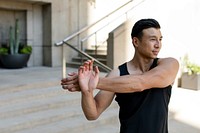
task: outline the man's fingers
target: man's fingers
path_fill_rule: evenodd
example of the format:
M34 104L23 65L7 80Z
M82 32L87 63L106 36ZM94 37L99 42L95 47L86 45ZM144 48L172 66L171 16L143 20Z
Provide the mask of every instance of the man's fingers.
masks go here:
M98 74L99 74L99 71L98 66L95 66L94 69L95 73Z
M83 73L84 67L85 66L80 66L78 72L79 74Z
M73 84L69 84L71 85L62 85L62 87L64 90L73 91L80 91L79 85L75 84L76 85Z
M74 80L78 78L78 74L77 73L73 73L72 76L70 76L66 78L61 80L61 82L68 82ZM70 75L69 73L68 75Z
M89 65L89 70L93 70L93 64L94 60L90 60Z
M89 60L88 60L84 62L84 64L85 70L84 68L85 71L89 70Z
M68 73L68 76L77 76L77 73L75 72L70 72L72 73Z
M68 81L64 80L65 81L61 80L61 85L65 85L76 84L78 83L78 78L76 78L72 80L66 80Z
M93 70L93 64L94 60L88 60L84 62L83 66L85 66L85 70L90 70L88 71Z

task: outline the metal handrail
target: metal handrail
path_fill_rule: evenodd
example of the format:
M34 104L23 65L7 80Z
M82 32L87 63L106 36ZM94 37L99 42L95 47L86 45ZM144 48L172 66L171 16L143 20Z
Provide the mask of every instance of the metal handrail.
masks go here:
M63 46L62 51L62 56L63 56L62 60L63 64L62 62L63 67L61 68L63 68L62 73L62 77L64 78L66 77L65 73L66 75L66 68L65 70L66 65L65 67L66 60L65 53L65 49L63 44L65 44L69 46L70 47L75 50L82 55L88 57L86 58L92 59L105 70L107 71L111 71L111 68L110 68L97 60L86 53L76 48L70 44L66 42L72 39L85 31L102 21L120 9L124 7L133 1L134 0L131 0L129 1L120 7L110 13L99 20L95 22L90 25L83 28L77 32L74 33L66 38L62 41L54 44L57 46ZM132 8L128 10L125 14L127 15L128 12L134 8ZM102 30L100 29L102 28L98 29L98 30ZM143 3L144 0L142 0Z
M102 68L108 72L110 72L112 69L102 63L96 59L84 52L76 48L70 44L66 42L62 42L65 44L79 53L84 56L92 60L97 64L102 67Z
M96 34L98 33L96 32L98 32L104 28L108 26L107 25L111 23L117 19L118 19L124 15L126 15L126 21L128 19L127 15L129 11L133 10L136 6L140 4L140 3L136 5L128 10L124 13L123 13L117 17L111 20L107 23L105 24L94 32L89 35L85 37L81 40L81 43L84 43L86 41L92 36ZM144 1L145 0L142 0L141 3ZM133 1L134 0L132 0L132 1ZM130 1L129 0L129 2L130 2Z
M132 2L134 0L131 0L129 1L120 7L116 9L110 13L99 20L95 22L90 25L83 28L77 32L76 32L64 39L64 40L57 43L55 44L58 46L65 44L63 43L66 42L72 39L78 35L82 33L95 25L100 22L114 13L125 6Z

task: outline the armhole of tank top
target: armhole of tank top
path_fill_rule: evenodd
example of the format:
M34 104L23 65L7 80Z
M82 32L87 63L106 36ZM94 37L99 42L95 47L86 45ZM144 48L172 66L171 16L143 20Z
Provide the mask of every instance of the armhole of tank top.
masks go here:
M159 58L155 58L149 70L150 70L158 65L157 64Z
M129 74L128 73L127 68L127 63L125 61L125 63L119 66L118 67L120 74L120 76L125 75Z

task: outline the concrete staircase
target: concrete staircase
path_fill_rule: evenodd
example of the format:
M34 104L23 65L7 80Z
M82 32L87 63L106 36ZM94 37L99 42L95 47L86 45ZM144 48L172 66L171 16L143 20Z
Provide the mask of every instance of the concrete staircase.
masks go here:
M16 72L11 70L10 75L7 73L2 74L0 69L1 78L0 78L2 86L0 88L0 132L3 133L81 133L118 133L119 131L118 112L118 108L115 102L100 116L98 120L94 121L87 121L82 112L80 101L80 92L73 93L64 91L60 85L60 80L58 80L58 76L61 71L54 70L52 73L52 69L48 70L44 69L31 70L31 72L25 69L24 75L20 72ZM26 81L18 82L9 84L9 82L5 82L4 81L5 85L3 85L3 81L2 75L6 76L4 75L7 74L8 79L13 80L22 80L29 79ZM52 74L54 76L49 76ZM51 77L55 76L55 78Z
M86 49L85 52L99 61L104 64L107 65L107 52L106 48L102 47L104 48L98 48L98 49L96 52L94 48L90 49ZM67 66L69 67L78 68L82 63L83 62L89 59L80 55L79 55L75 57L73 57L71 61L66 63ZM106 71L100 67L99 67L101 71L105 71L104 72ZM96 63L95 65L97 65Z
M80 92L72 93L64 91L60 86L61 72L62 68L36 67L30 67L26 68L13 70L0 68L0 133L119 133L118 108L115 102L102 114L98 120L94 121L87 121L82 112L80 105ZM200 91L194 91L187 89L173 87L172 92L169 109L169 133L200 133L200 121L199 114L200 110L199 105ZM67 73L77 71L77 69L70 68L66 68ZM107 73L100 73L102 77Z

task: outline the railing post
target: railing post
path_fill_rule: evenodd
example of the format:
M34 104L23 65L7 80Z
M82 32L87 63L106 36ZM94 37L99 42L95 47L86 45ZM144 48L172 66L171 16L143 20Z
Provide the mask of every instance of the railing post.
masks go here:
M63 79L66 78L66 62L65 49L66 45L62 45L62 57L63 55L62 60L62 77Z
M83 51L83 41L81 39L81 51ZM83 56L81 54L81 63L83 63Z
M97 32L95 32L95 55L97 55L97 49L98 47L97 44L98 46L97 41Z

